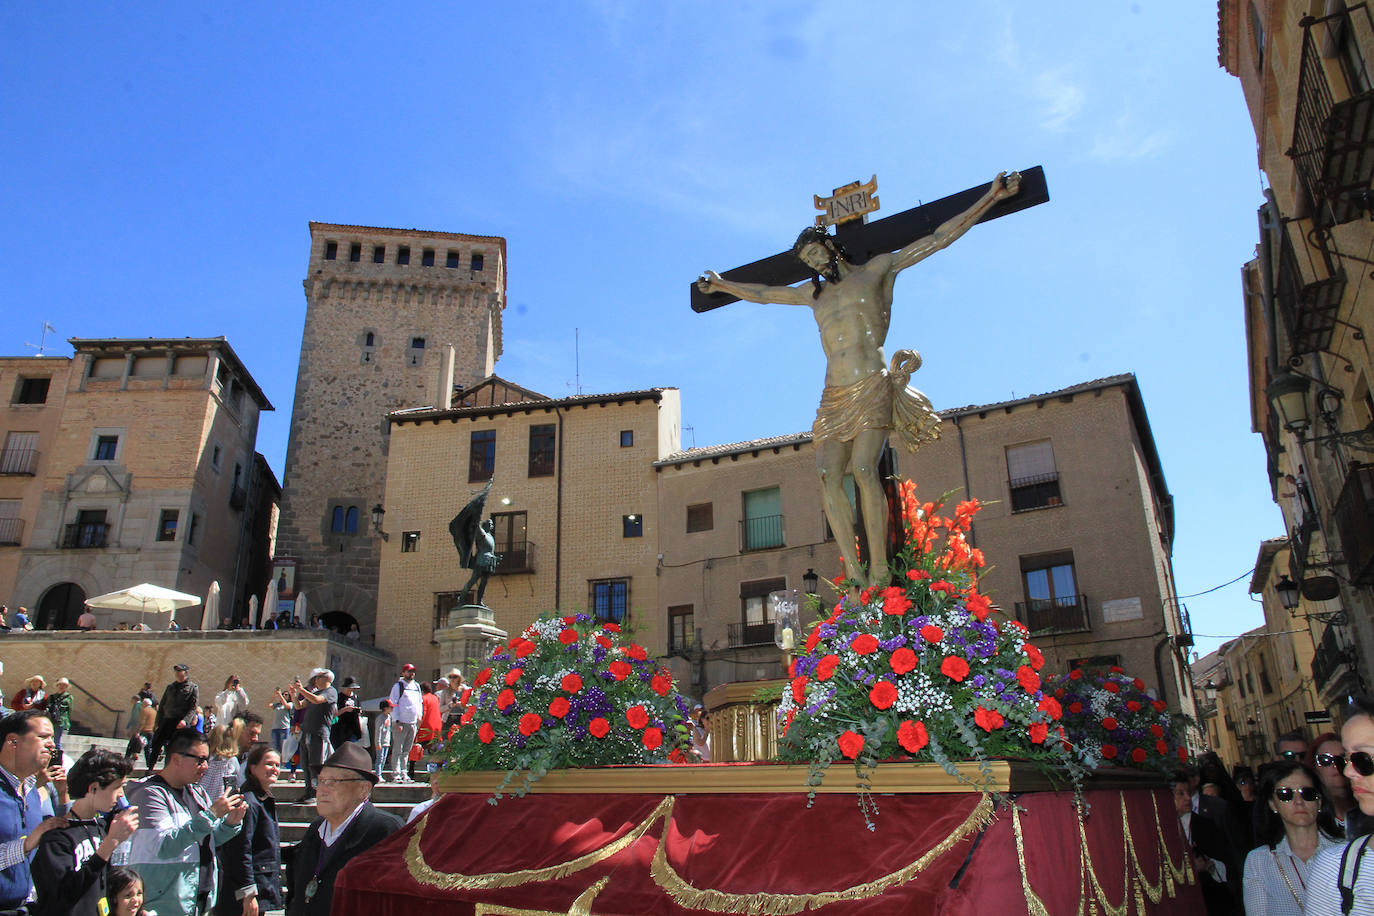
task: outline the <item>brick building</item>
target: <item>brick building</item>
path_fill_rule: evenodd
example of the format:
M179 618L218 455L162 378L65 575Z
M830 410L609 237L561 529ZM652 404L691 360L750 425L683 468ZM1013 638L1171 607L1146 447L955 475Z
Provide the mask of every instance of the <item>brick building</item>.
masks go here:
M373 527L371 509L382 504L390 431L387 413L401 408L438 403L441 386L470 386L489 376L501 349L501 316L506 294L506 240L495 237L312 223L309 264L304 284L307 308L288 445L277 556L295 565L295 591L305 593L310 609L342 632L355 622L369 635L375 633L378 571L382 541ZM440 383L443 355L451 346L457 355L454 366Z
M260 568L270 548L255 517L270 516L276 481L254 450L260 412L273 407L223 337L173 339L73 339L74 360L9 360L0 369L13 374L18 400L6 413L4 478L21 476L18 560L11 578L0 583L11 604L28 605L37 628L73 628L85 598L146 581L203 596L213 581L220 582L226 612L266 585L251 578L254 555Z

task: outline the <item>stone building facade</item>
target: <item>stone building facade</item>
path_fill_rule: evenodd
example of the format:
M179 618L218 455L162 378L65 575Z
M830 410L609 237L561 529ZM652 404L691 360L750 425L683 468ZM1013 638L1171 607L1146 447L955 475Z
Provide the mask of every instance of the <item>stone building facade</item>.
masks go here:
M484 595L498 629L517 632L542 612L586 610L628 627L649 647L664 643L658 564L660 522L654 462L680 449L680 400L675 388L551 399L495 377L465 392L457 407L408 409L391 414L392 429L386 474L385 513L386 540L382 544L377 645L429 672L440 667L439 639L470 575L460 564L448 523L491 480L486 512L496 517L496 550L503 558Z
M48 391L57 426L39 437L41 457L35 484L41 486L32 526L24 531L17 570L10 591L13 603L27 605L39 629L73 627L86 598L146 581L202 596L218 580L228 608L248 595L250 556L268 551L268 544L252 536L246 506L258 462L254 450L260 412L273 407L224 338L72 339L76 355L69 371L53 375ZM98 612L102 627L114 623L112 612Z
M277 555L296 562L296 588L327 624L343 631L356 621L366 636L376 635L378 568L385 543L373 527L371 508L382 504L390 437L389 411L439 402L440 388L472 385L489 376L501 349L501 316L506 294L506 245L501 237L312 223L310 257L304 286L307 308L288 445ZM450 371L440 380L449 347L457 354Z
M1301 611L1321 624L1310 669L1324 706L1334 706L1350 692L1367 692L1374 676L1374 449L1374 361L1366 336L1374 327L1374 287L1367 282L1374 227L1369 218L1374 180L1374 12L1365 4L1291 2L1287 0L1223 0L1218 6L1219 64L1238 79L1257 139L1258 164L1267 187L1258 205L1258 256L1241 271L1253 429L1263 437L1272 495L1282 511L1289 545L1285 572L1302 591Z

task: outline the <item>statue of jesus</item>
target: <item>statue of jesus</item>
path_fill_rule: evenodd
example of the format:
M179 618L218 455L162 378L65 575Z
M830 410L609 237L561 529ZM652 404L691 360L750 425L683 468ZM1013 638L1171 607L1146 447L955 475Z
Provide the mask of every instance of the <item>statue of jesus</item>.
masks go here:
M911 350L897 350L889 367L883 350L889 326L896 274L951 244L971 228L996 203L1019 193L1020 173L999 173L986 194L967 210L940 225L936 231L896 251L877 253L861 266L849 261L838 241L823 228L809 227L799 235L792 252L815 273L809 287L734 283L709 270L697 282L702 293L723 292L752 302L810 306L817 322L827 363L825 385L813 428L825 514L839 544L849 578L863 585L887 586L890 576L885 552L887 515L877 464L890 430L897 433L909 451L938 436L939 419L926 396L905 384L922 360ZM856 543L848 534L854 530L855 514L842 485L847 468L854 476L870 554L867 572L860 566Z

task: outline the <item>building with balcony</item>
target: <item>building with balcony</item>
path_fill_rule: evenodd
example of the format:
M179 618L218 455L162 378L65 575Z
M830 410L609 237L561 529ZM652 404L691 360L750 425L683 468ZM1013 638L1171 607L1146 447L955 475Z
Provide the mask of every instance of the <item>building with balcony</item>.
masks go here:
M265 463L254 451L260 411L273 407L224 338L73 339L74 359L12 360L1 366L28 402L10 405L6 449L19 433L37 454L27 474L0 474L0 489L21 478L17 562L0 588L10 604L28 606L37 629L73 629L85 598L146 581L203 596L213 581L219 581L225 617L239 614L252 593L262 593L276 483ZM45 400L35 404L37 388L43 388ZM15 548L0 546L0 559ZM43 377L46 387L29 380ZM107 612L102 626L114 622Z
M1371 358L1365 334L1374 316L1374 286L1360 280L1369 272L1374 226L1367 217L1374 208L1374 102L1369 65L1374 49L1374 15L1367 4L1296 5L1278 0L1223 0L1219 5L1219 61L1239 80L1258 140L1258 163L1267 187L1258 212L1258 256L1242 270L1253 428L1264 440L1271 491L1285 518L1288 544L1286 573L1323 627L1313 635L1322 661L1314 667L1321 706L1330 706L1347 693L1367 690L1374 656L1374 523L1370 465L1374 458L1374 403ZM1340 654L1353 645L1357 661Z

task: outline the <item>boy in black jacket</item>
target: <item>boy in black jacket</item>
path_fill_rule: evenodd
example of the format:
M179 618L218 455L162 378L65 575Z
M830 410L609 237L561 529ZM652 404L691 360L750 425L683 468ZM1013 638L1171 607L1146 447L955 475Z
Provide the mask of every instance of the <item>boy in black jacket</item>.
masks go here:
M51 830L45 834L35 852L31 868L37 896L34 916L107 916L109 910L106 901L106 871L115 848L130 837L138 826L137 808L125 807L112 817L106 830L105 816L123 802L123 788L131 767L124 757L104 749L92 748L83 755L67 774L68 788L72 798L66 827Z

